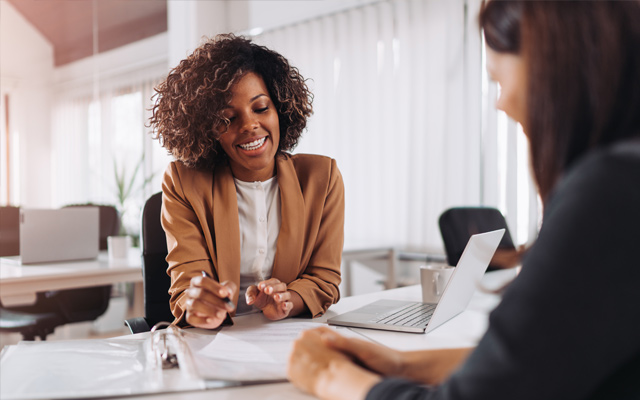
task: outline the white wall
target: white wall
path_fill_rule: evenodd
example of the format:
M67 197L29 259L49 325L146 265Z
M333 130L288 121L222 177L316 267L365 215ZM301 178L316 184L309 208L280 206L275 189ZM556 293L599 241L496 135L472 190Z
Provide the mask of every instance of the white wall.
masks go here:
M56 68L53 73L53 83L56 96L74 96L92 94L94 78L98 80L101 89L132 84L151 77L161 76L168 73L167 59L168 55L168 33L163 33L99 54L95 57L85 58Z
M239 34L249 34L254 33L254 28L260 32L306 20L316 17L333 13L346 9L376 2L380 0L307 0L285 1L257 0L249 1L241 0L225 1L169 0L168 5L168 49L169 55L168 60L170 69L188 55L199 45L204 37L212 37L217 34L231 32Z
M9 108L10 137L13 143L11 151L14 155L19 155L19 165L12 166L12 170L17 176L19 182L13 182L11 203L27 207L48 207L50 202L50 185L51 179L49 166L51 158L50 117L53 71L53 49L51 44L5 0L0 0L0 85L3 98L5 94L9 94Z
M249 3L247 26L231 26L235 32L257 28L268 30L325 15L379 1L380 0L326 0L322 1L312 0L299 0L295 1L283 0L278 1L234 1L229 3L232 11L242 3Z

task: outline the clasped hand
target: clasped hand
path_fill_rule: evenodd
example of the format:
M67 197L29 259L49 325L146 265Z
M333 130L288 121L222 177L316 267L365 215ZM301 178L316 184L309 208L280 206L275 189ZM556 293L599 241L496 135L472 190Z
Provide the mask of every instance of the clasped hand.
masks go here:
M198 276L191 279L190 286L186 291L186 320L191 326L207 329L214 329L221 325L225 319L228 312L232 312L236 308L226 304L224 297L232 298L237 290L236 285L232 282L227 281L220 283L211 278ZM246 301L248 305L253 305L261 310L266 317L271 320L279 320L288 317L293 307L291 292L287 291L287 285L276 278L272 278L249 287L246 293Z
M248 305L253 305L261 310L266 317L271 320L278 320L286 318L290 313L293 308L292 295L287 289L287 285L275 278L271 278L256 285L252 285L247 288L246 295L246 301Z

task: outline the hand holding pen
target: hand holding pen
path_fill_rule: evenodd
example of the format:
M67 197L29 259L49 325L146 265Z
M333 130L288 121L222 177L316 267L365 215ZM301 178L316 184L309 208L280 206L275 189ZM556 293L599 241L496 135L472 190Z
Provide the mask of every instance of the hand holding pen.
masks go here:
M185 292L186 296L185 307L186 305L186 320L191 326L208 329L214 329L221 325L228 313L234 310L235 306L231 300L237 289L233 282L226 282L220 283L216 281L206 272L201 271L202 276L198 276L191 279L190 286Z

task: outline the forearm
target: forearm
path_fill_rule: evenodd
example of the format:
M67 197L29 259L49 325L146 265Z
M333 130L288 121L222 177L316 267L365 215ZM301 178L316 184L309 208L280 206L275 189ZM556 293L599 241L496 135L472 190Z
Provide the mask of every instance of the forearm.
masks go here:
M441 383L449 377L467 358L473 348L454 348L452 349L430 350L414 351L402 353L401 364L397 377L432 385Z

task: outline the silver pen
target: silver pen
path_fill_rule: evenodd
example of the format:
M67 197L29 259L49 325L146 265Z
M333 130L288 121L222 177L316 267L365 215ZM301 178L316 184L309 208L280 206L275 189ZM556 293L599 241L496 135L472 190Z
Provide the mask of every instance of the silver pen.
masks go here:
M226 304L227 305L233 309L235 309L235 306L231 299L227 296L225 297L222 298L222 299ZM201 272L203 277L211 279L213 279L211 275L206 272L207 271L202 270Z

